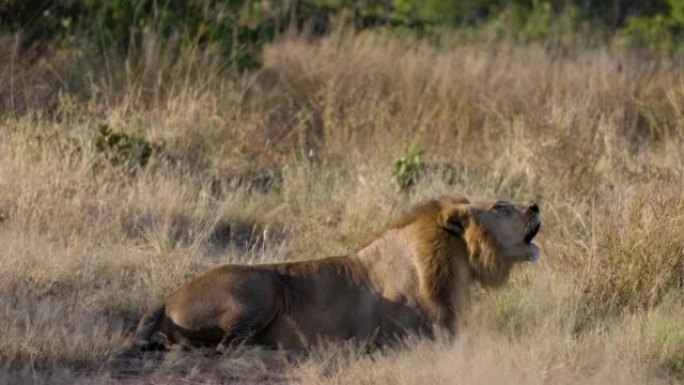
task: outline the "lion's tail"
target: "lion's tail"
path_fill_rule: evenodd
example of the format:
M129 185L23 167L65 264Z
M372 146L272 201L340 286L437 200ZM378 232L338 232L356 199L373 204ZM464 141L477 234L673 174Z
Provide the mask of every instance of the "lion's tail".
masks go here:
M152 338L155 332L159 330L160 324L165 315L165 304L147 312L140 321L136 332L135 343L141 350L147 350L155 347Z

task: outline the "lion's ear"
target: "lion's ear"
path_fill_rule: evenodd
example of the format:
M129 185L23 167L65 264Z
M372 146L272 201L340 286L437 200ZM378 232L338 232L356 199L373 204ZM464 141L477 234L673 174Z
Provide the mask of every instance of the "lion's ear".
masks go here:
M446 211L441 212L440 224L444 229L454 234L459 236L463 235L468 224L468 218L467 211L463 208L456 208Z

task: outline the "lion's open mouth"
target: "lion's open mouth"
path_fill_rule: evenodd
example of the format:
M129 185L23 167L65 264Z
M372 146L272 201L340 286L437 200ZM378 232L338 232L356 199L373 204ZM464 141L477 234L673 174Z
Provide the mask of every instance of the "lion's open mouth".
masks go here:
M524 239L525 243L530 243L535 236L536 236L540 229L541 224L541 220L536 216L531 219L529 224L528 224L526 233Z

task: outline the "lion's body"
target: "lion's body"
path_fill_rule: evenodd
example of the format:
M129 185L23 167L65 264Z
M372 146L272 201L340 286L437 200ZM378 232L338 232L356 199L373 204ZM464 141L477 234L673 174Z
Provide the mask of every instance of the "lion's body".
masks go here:
M487 232L472 225L463 227L463 233L458 235L444 227L445 214L469 203L461 197L431 202L420 207L357 252L344 256L299 262L250 266L228 265L217 267L190 282L171 295L162 306L152 311L140 321L138 340L141 346L150 345L154 332L159 331L173 341L188 344L219 344L220 350L238 342L247 341L276 348L299 350L323 339L335 340L358 339L382 345L408 334L431 335L437 327L454 334L462 307L466 304L471 280L489 279L491 284L499 284L508 273L513 262L501 263L500 259L479 260L491 254L499 258L500 248L487 245Z

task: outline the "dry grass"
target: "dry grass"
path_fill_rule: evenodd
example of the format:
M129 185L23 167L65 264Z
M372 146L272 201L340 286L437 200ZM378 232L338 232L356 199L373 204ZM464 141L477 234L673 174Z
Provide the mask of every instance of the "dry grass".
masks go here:
M434 48L422 42L379 34L341 35L314 42L290 37L265 48L263 70L235 79L220 74L214 60L196 52L187 66L157 64L161 68L129 70L122 65L88 66L86 80L78 78L69 57L60 57L51 68L29 65L9 49L2 58L15 64L0 73L2 112L0 134L0 382L171 383L227 381L321 383L461 383L465 384L520 383L675 383L684 377L684 172L684 81L679 64L605 48L560 55L534 46L466 46ZM412 203L454 191L476 198L534 199L540 201L545 222L539 241L546 255L540 263L519 269L503 291L476 290L466 327L455 343L414 341L411 348L365 355L353 346L328 347L294 363L270 352L247 348L217 359L191 353L150 354L142 359L117 359L116 352L142 311L190 277L217 263L289 260L327 256L352 250ZM115 164L94 145L101 126L147 139L156 149L145 167L132 167L130 162ZM393 175L392 165L416 139L425 151L426 170L411 191L401 191Z

